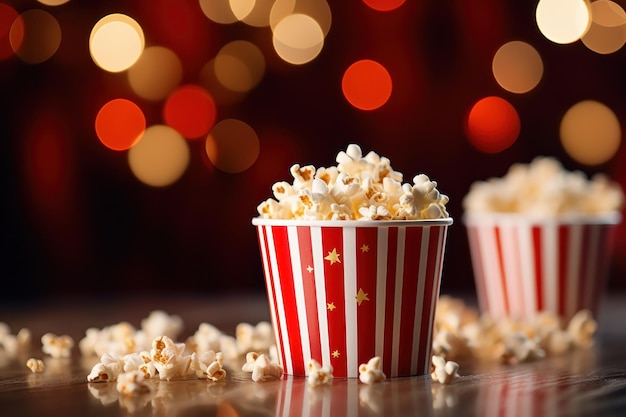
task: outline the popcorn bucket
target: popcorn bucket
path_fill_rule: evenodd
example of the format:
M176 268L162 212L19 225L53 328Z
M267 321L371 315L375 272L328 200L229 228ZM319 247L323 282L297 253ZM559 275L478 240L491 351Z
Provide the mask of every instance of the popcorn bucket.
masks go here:
M528 319L543 311L551 312L567 322L578 310L589 309L597 319L599 303L605 291L611 252L612 237L616 226L621 220L619 213L613 212L608 214L549 217L533 217L516 214L472 214L465 217L479 304L482 310L495 317L504 316Z
M270 309L280 361L287 374L303 376L307 374L307 365L311 357L323 365L332 365L335 377L358 377L358 366L375 356L380 356L385 374L389 377L420 375L430 372L431 340L436 303L438 299L447 230L453 219L390 221L334 221L272 220L255 218L251 221L257 229Z

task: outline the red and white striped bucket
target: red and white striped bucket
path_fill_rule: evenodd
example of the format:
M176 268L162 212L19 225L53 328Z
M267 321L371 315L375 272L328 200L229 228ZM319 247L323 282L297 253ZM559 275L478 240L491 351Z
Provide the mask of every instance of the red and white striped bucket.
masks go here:
M381 357L385 374L390 377L420 375L430 372L430 356L434 314L439 292L447 229L453 219L406 221L323 221L271 220L254 218L252 222L257 229L269 303L280 360L287 374L305 376L307 363L312 358L324 365L332 365L335 377L358 377L358 366L375 356Z
M548 311L567 321L579 310L588 309L597 317L598 305L605 291L611 252L611 242L615 227L620 221L619 212L600 215L566 216L547 218L531 217L514 214L479 214L467 215L464 220L467 229L479 304L482 310L495 317L503 316L530 319L539 312Z

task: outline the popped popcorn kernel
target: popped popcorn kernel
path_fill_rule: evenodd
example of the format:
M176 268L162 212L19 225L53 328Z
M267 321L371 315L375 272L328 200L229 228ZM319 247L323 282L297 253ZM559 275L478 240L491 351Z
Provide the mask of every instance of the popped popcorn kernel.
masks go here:
M333 378L333 367L330 365L326 366L322 366L319 362L312 358L307 365L308 374L307 381L308 385L312 387L316 387L322 385L328 385L332 384Z
M26 365L31 371L33 373L40 373L44 371L45 367L43 360L32 357L27 360Z
M381 358L377 356L372 358L366 363L359 365L359 380L363 383L370 385L376 383L384 381L386 378L386 376L382 370L382 363Z
M103 364L100 362L94 365L87 377L88 382L112 382L117 380L117 374L113 372Z
M58 336L52 333L47 333L42 336L41 340L42 344L42 351L47 354L55 358L69 358L71 355L71 350L74 345L74 341L72 337L67 335Z
M433 370L431 374L431 378L441 384L449 384L457 380L460 376L458 373L459 365L457 362L451 361L447 361L443 358L436 355L432 357Z
M176 343L170 338L166 336L161 336L154 339L150 353L150 356L158 373L160 379L169 380L179 376L184 376L189 366L190 357L183 357L183 353L185 349L185 343Z
M424 174L416 175L413 179L413 184L402 184L403 176L392 168L389 159L371 151L364 157L360 146L351 143L345 151L340 151L336 157L337 166L316 168L311 165L302 166L298 164L291 165L290 172L293 178L292 184L285 181L276 182L272 187L274 198L267 199L256 207L260 217L272 219L339 220L404 220L433 219L449 217L445 207L449 199L437 190L437 183Z
M252 380L256 382L262 381L268 379L281 379L283 375L284 371L281 365L272 361L266 354L261 354L256 359L252 368L251 375Z
M153 389L151 384L147 383L143 372L137 370L135 371L123 372L118 376L116 388L118 392L124 395L135 395L139 394L150 393Z
M593 345L594 341L593 337L597 329L597 322L593 319L591 311L587 310L581 310L572 317L567 327L567 331L573 342L576 346L584 348L589 348Z
M226 378L226 370L223 369L223 356L221 352L208 351L201 354L192 353L192 367L195 371L197 377L203 379L209 379L215 382Z

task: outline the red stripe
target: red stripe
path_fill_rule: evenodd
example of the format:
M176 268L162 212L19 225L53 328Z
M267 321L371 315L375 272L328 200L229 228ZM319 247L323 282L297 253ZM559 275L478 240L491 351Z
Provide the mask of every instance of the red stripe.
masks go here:
M413 330L418 323L415 323L415 310L418 281L420 258L421 243L423 228L406 228L404 263L404 272L402 294L400 336L398 358L399 356L398 376L407 376L411 375L411 358L418 353L419 349L417 346L412 346L413 334ZM428 296L427 292L424 297Z
M499 226L494 226L494 232L498 259L498 266L500 274L500 278L502 289L502 294L504 305L504 314L510 314L509 296L507 288L506 278L503 255L502 245Z
M375 347L376 341L375 337L376 319L376 285L377 281L376 277L377 269L377 243L378 229L373 227L356 228L356 258L357 288L362 288L364 292L368 294L369 300L361 303L357 308L358 364L365 363L370 359L375 356Z
M259 225L257 228L259 239L259 244L264 247L267 258L267 266L264 262L264 266L266 277L266 286L269 302L273 305L275 314L272 318L273 327L275 332L275 338L280 351L280 362L283 367L285 367L285 353L284 346L282 342L283 338L281 326L279 324L279 319L278 315L279 313L274 284L274 279L270 259L270 253L273 253L273 249L270 250L267 234L267 230L271 226L264 227Z
M287 329L287 334L293 367L293 373L299 375L304 375L305 366L302 349L301 333L299 327L297 305L294 288L291 253L289 246L288 235L286 226L273 226L274 244L278 269L284 309Z
M532 229L533 246L534 252L535 273L535 277L537 304L537 312L543 311L543 273L542 250L542 243L541 236L542 234L541 227L533 226Z
M383 370L385 374L391 375L391 368L393 333L394 309L395 280L396 270L398 227L390 227L388 230L387 274L385 278L386 280L385 313L384 335L383 356L382 360L383 364Z
M570 230L571 226L560 225L558 232L558 287L557 289L558 293L557 314L562 317L567 314L567 289L568 285L567 280L567 276L568 270L567 265L570 254L568 252L568 244L570 240Z
M489 312L489 303L486 289L486 285L482 262L482 251L479 243L478 234L478 227L474 226L468 226L468 239L471 253L473 258L472 262L474 274L474 282L478 298L478 301L483 312Z
M326 303L332 303L335 307L333 310L327 309L329 340L329 347L331 355L330 360L334 370L334 376L343 377L347 376L346 345L346 319L344 302L345 298L344 294L345 290L343 268L344 259L343 236L343 231L341 227L322 227L322 245L324 258L336 252L339 256L339 261L332 264L330 260L324 259L324 266L325 286L327 299Z
M321 363L322 358L320 337L320 333L315 282L315 272L313 269L313 258L310 227L302 226L298 226L297 231L299 245L303 284L303 289L305 297L305 307L307 319L310 349L311 357Z
M420 327L420 344L418 360L418 370L428 370L430 358L431 342L429 338L429 327L433 325L434 319L434 314L431 315L433 305L438 299L432 295L434 291L438 289L438 282L440 269L436 262L437 258L438 242L439 236L442 231L442 227L431 227L428 245L429 245L426 260L427 264L425 274L424 299Z

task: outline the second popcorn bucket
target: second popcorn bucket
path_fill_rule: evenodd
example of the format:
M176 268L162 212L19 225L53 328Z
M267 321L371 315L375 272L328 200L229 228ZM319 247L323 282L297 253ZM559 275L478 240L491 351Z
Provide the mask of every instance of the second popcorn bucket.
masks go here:
M363 155L359 146L352 144L336 155L337 165L332 167L290 166L293 182L279 181L271 187L275 198L269 198L257 207L259 216L251 220L257 232L279 362L287 374L306 377L311 359L332 370L334 377L359 378L359 366L378 356L386 377L422 375L430 372L433 325L440 287L447 231L452 222L445 207L448 197L437 190L437 183L424 174L415 175L411 182L404 182L402 174L392 169L389 159L372 152Z
M358 366L375 356L381 357L384 373L391 377L422 375L430 371L431 343L435 310L439 294L447 230L453 219L370 221L326 221L282 220L255 218L251 220L257 229L271 315L276 335L279 358L287 374L305 376L308 362L312 358L324 365L332 365L335 377L358 377Z

